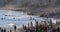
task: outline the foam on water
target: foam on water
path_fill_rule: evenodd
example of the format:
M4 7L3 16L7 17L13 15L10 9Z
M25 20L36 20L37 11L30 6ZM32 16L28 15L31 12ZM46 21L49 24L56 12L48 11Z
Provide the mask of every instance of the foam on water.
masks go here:
M43 17L38 17L29 15L26 14L28 13L14 11L6 10L0 10L0 25L1 25L5 27L7 26L7 28L10 24L10 26L13 25L17 25L17 27L22 27L23 24L27 25L29 21L30 23L32 21L34 25L35 21L34 20L30 20L30 16L33 18L34 18L38 21L41 22L42 21L46 21L48 19ZM56 23L56 19L55 22L53 18L52 19L53 23Z

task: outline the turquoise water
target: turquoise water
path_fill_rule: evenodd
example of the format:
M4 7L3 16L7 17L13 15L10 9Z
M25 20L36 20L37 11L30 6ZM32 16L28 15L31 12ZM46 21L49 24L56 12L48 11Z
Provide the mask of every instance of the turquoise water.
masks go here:
M30 17L34 18L38 21L40 22L43 21L47 21L48 20L49 22L49 19L48 19L44 17L40 17L28 15L26 14L28 13L14 11L6 10L0 10L0 26L2 26L7 27L5 26L9 27L13 25L16 25L18 27L22 27L23 23L25 25L29 24L27 23L32 21L34 25L35 21L36 20L31 20ZM53 23L57 22L52 18Z

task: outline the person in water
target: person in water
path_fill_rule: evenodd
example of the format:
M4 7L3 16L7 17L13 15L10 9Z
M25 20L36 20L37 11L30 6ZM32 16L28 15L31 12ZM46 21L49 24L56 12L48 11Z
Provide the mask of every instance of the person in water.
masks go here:
M36 32L38 31L38 21L34 24L37 24L35 25L36 29Z
M17 28L15 24L14 27L15 32Z
M2 32L4 32L2 28L1 31Z
M12 30L9 31L12 32Z
M60 28L58 26L57 31L58 32L60 32Z
M6 32L6 29L4 27L4 32Z

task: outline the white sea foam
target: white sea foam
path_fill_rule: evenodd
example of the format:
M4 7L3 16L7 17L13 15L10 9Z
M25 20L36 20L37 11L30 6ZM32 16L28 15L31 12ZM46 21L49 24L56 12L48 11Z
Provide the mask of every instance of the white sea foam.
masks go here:
M21 12L14 11L6 10L0 10L0 24L6 26L6 25L9 26L13 26L14 24L19 27L22 27L22 23L23 24L27 25L29 21L30 23L32 21L35 26L34 22L35 24L35 21L34 20L30 20L30 16L31 17L35 19L40 22L43 21L47 21L48 20L48 22L50 18L48 19L47 18L43 17L33 16L25 14L27 13ZM54 19L52 18L53 23L56 23L56 19Z

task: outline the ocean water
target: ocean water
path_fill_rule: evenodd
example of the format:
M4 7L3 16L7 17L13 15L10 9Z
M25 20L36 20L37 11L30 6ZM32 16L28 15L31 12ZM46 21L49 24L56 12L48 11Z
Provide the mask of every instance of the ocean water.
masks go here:
M43 21L47 21L48 20L49 22L49 19L45 18L46 17L41 17L29 15L26 14L28 13L14 11L8 10L0 10L0 26L7 27L13 27L11 26L16 25L18 27L22 27L23 24L27 26L27 24L31 22L32 20L34 26L35 24L35 20L29 19L32 18L33 18L40 22ZM56 23L56 20L52 18L53 23Z

